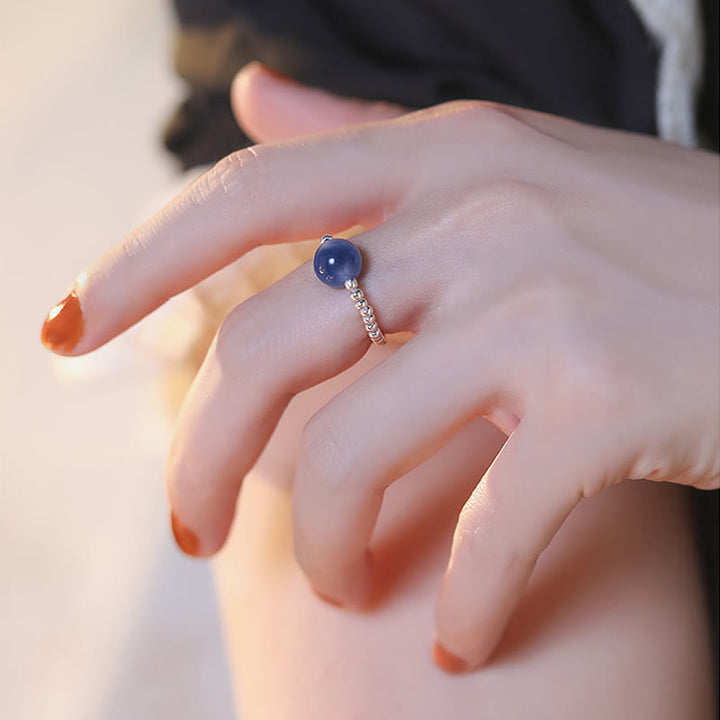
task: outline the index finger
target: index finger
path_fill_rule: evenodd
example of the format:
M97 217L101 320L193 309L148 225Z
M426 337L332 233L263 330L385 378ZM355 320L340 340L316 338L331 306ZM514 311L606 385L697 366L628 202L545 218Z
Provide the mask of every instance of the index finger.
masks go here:
M63 354L76 355L88 352L109 341L168 300L259 245L299 240L339 231L356 224L373 225L397 198L408 170L407 164L393 159L376 126L366 125L280 144L255 146L230 154L192 183L187 189L90 266L77 280L70 295L51 310L42 332L42 340L50 349Z

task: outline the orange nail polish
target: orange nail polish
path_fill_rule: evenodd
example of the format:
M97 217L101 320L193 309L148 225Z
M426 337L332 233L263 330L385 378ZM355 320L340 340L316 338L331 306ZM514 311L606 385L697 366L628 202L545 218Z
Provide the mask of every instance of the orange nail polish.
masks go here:
M178 546L185 554L192 556L199 556L199 539L195 533L180 522L174 512L171 512L171 523L173 535Z
M433 658L435 662L440 668L449 673L458 674L469 672L472 668L468 662L460 658L447 650L443 645L436 641L433 647Z
M344 608L344 605L342 603L312 587L313 592L318 598L327 603L335 606L340 608Z
M62 353L70 352L78 343L83 335L84 325L82 310L77 293L73 291L69 294L49 312L41 331L41 339L44 345L55 352Z
M293 83L295 82L292 78L285 74L273 68L263 64L263 70L269 75L280 81Z

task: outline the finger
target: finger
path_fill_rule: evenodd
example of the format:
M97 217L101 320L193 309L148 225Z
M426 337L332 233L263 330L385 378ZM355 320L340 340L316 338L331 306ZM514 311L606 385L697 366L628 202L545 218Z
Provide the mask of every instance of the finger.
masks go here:
M181 547L192 554L207 556L221 548L232 521L235 502L243 479L258 457L290 399L299 392L337 374L359 360L370 344L362 319L345 289L331 289L317 280L310 262L304 264L276 283L238 306L224 321L187 396L178 421L167 471L169 497L175 516L174 527ZM383 269L392 250L385 238L394 225L393 220L354 239L365 255L377 260L362 273L362 285L384 331L391 333L408 326L408 318L422 303L406 295L404 304L393 302L394 277Z
M43 339L50 348L65 354L81 354L97 347L129 327L172 296L188 288L257 245L305 239L359 224L373 226L384 213L391 212L412 163L392 161L391 157L400 149L396 143L385 149L373 125L305 140L301 143L255 147L230 155L188 187L184 192L112 250L100 257L79 279L71 295L51 312L43 330Z
M342 97L326 91L304 85L276 72L257 62L253 62L244 67L236 76L231 89L231 103L236 120L249 137L256 142L274 142L302 135L329 130L337 127L371 122L392 118L409 112L404 108L388 103Z
M323 596L343 605L357 607L366 605L372 594L368 549L386 488L394 481L433 455L471 419L480 415L491 394L501 383L503 365L498 354L484 362L448 362L448 347L457 347L457 342L444 332L434 331L419 335L347 388L322 408L306 425L296 472L293 500L294 547L298 561L314 588ZM473 341L469 338L465 350L472 351Z
M342 97L320 89L305 86L254 61L243 68L236 77L231 90L231 101L236 120L250 137L259 142L272 142L300 135L318 132L341 126L392 118L409 112L407 108L390 103ZM495 103L479 103L492 112L502 114L557 140L586 149L602 149L636 153L639 147L662 153L668 144L640 135L595 127L576 121L542 112Z
M274 142L306 134L325 131L333 128L393 118L408 113L408 109L392 103L339 96L321 89L304 85L257 62L247 64L236 76L231 89L231 103L236 121L255 142ZM494 103L481 103L491 110L515 119L540 132L563 142L585 148L612 148L622 151L630 151L644 141L644 137L595 127L546 113Z
M606 479L601 472L600 455L593 447L591 434L581 434L576 427L572 432L560 432L526 416L507 442L462 510L455 532L450 560L441 588L436 611L436 631L435 660L441 667L452 672L466 671L479 667L493 651L530 577L538 558L581 497L599 491Z

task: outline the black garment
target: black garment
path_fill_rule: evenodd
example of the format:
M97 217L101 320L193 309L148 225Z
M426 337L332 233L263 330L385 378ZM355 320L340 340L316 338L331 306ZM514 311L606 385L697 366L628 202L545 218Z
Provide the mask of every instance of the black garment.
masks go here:
M697 107L699 132L701 141L705 147L718 151L720 147L720 104L719 100L720 88L719 78L720 56L719 42L720 36L720 3L716 0L702 0L702 19L704 30L704 48L703 81Z
M168 124L164 141L185 167L211 163L228 153L251 143L233 121L228 98L230 83L238 69L257 59L301 82L347 96L390 101L416 109L459 98L485 99L540 110L597 125L656 134L655 105L658 50L627 0L174 0L180 22L176 51L176 69L189 85L189 96ZM705 29L705 79L698 106L699 135L711 148L718 150L718 0L703 0L703 21ZM718 587L718 492L687 491L694 510L715 628L714 639L717 659Z
M174 0L181 25L176 48L176 70L190 85L190 96L170 125L165 142L186 166L210 161L249 143L232 121L228 100L229 85L238 68L256 59L302 82L348 96L390 101L416 109L459 98L485 99L541 110L599 125L655 134L655 81L658 52L627 0L304 0Z

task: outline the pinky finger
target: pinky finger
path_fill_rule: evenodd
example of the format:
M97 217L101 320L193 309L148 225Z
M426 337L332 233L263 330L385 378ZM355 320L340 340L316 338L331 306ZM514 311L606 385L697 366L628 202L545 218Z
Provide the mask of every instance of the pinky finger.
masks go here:
M597 486L601 478L591 460L587 440L581 437L574 443L565 433L549 429L540 422L533 423L526 417L507 442L462 510L455 533L449 564L441 587L436 613L436 639L433 656L438 665L451 672L465 672L480 667L489 657L499 641L541 554L584 493L583 488Z

